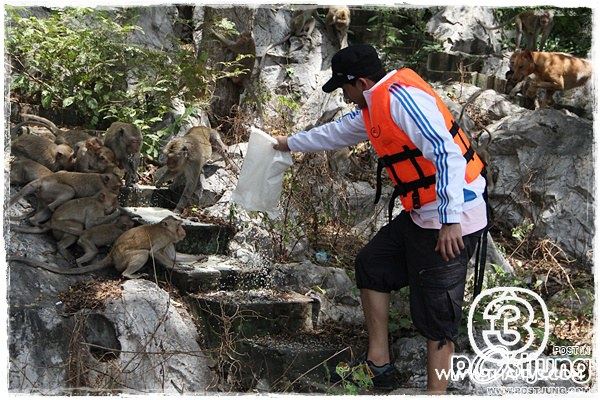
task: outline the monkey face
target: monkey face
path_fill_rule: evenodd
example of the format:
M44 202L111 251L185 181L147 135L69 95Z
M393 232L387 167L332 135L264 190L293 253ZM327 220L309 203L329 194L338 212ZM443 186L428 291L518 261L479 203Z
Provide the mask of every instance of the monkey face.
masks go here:
M182 170L188 157L188 152L187 148L183 142L182 144L182 139L178 139L171 141L164 151L167 158L166 165L169 171L173 172Z
M169 154L167 157L166 165L169 171L180 171L182 168L184 164L185 158L181 157L176 154Z
M116 175L113 173L105 173L107 174L102 174L102 178L106 189L113 193L118 193L122 185L121 179Z
M128 124L122 128L122 132L123 138L125 144L126 152L129 154L136 154L140 152L142 140L141 132L139 130L134 124Z
M140 152L141 146L141 137L133 136L135 137L131 137L127 142L126 140L126 150L128 154L136 154Z
M114 153L109 148L102 146L96 153L96 169L100 171L106 171L112 169L116 167L116 159Z
M550 16L548 12L544 12L544 13L540 15L539 20L540 25L543 27L545 27L549 25L550 21Z
M74 165L73 151L70 146L66 145L58 145L56 152L56 161L62 169L71 170L73 169Z
M117 224L116 224L119 229L123 230L127 230L133 228L134 224L135 224L133 220L127 215L121 215L118 219Z
M177 242L185 238L186 234L185 230L182 226L183 221L179 220L172 216L168 216L163 219L160 223L172 234L175 239L174 242Z
M113 213L117 209L118 205L118 199L116 194L106 190L102 190L98 195L98 200L102 203L105 215L109 215Z
M186 233L181 223L180 223L177 228L177 239L178 241L182 240L186 237Z

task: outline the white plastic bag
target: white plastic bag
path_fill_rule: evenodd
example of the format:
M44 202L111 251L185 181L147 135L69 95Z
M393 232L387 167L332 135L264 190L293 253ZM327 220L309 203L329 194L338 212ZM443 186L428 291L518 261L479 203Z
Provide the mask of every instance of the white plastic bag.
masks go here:
M276 139L259 129L252 126L247 151L242 166L237 185L232 195L232 201L249 211L264 211L272 218L278 215L278 204L282 189L283 175L286 169L293 164L292 158L289 152L284 152L273 149L273 145L277 143Z

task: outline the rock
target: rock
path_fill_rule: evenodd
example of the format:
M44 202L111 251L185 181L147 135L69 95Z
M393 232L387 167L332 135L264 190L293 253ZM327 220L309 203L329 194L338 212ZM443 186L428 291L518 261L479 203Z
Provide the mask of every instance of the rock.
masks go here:
M345 107L340 91L328 94L319 89L331 76L330 64L332 55L337 51L335 35L328 35L322 24L317 23L312 35L312 46L308 40L293 37L285 43L270 49L265 56L265 52L270 44L280 42L290 31L292 13L289 8L271 9L265 7L257 10L254 33L257 47L257 55L260 59L260 77L264 93L282 93L282 88L286 88L283 93L291 93L295 95L283 95L271 96L264 108L270 118L288 118L290 110L285 104L293 104L293 112L295 116L290 122L293 126L292 130L298 131L311 126L324 115L334 115Z
M548 307L562 307L569 308L572 310L577 310L592 309L594 301L594 292L588 288L582 288L576 287L575 292L570 288L566 288L554 294L547 302Z
M463 113L463 121L461 126L471 133L481 130L481 124L486 126L493 122L508 116L524 112L527 110L518 106L507 100L506 96L500 94L494 90L483 90L483 91L473 99L471 103L467 105ZM481 89L476 86L467 84L455 83L448 85L435 85L434 88L450 109L454 117L458 119L467 101ZM470 115L477 117L479 125L475 125Z
M427 375L426 371L427 357L427 353L426 338L419 336L413 337L402 337L395 341L391 346L391 351L395 358L395 365L401 375L406 377L405 386L415 388L426 387L426 379Z
M275 287L292 289L300 293L306 293L319 300L320 307L318 318L319 323L330 321L344 322L353 325L361 324L364 320L355 283L351 280L342 268L323 267L306 261L301 263L283 264L274 264L270 276Z
M591 121L577 117L566 116L563 112L552 109L541 109L506 117L487 128L494 133L494 138L488 149L493 159L492 168L497 177L494 188L490 195L490 200L497 222L510 229L529 221L534 223L533 236L540 238L549 238L570 255L589 265L592 261L592 241L594 236L593 207L594 199L593 174L593 133Z
M487 34L485 30L478 21L487 26L494 26L492 9L481 7L461 7L443 7L427 24L427 31L444 46L444 50L448 52L461 52L471 54L490 54L498 46L499 38L497 31L492 31L491 37Z
M68 394L69 390L67 384L70 378L66 366L69 355L69 345L74 326L70 319L63 316L62 304L58 298L58 293L65 291L73 284L80 281L82 277L68 277L10 262L9 267L8 308L8 346L10 357L8 368L8 391L15 393L38 393L48 395Z
M178 11L176 6L170 6L163 5L159 6L155 6L139 7L135 9L138 14L136 25L140 27L143 31L135 30L131 33L131 42L159 50L170 50L174 49L174 43L175 33L173 28L178 15Z
M594 108L594 93L590 83L573 89L556 92L553 97L557 107L563 107L586 119L593 120Z
M128 280L123 283L123 291L120 298L107 300L104 311L99 312L113 324L121 346L120 357L114 361L117 365L96 365L100 372L114 377L116 381L122 383L124 390L132 393L141 392L155 392L176 394L185 393L204 393L211 382L212 374L208 367L207 358L198 345L198 334L189 314L181 308L175 306L169 294L165 292L152 282L144 280Z

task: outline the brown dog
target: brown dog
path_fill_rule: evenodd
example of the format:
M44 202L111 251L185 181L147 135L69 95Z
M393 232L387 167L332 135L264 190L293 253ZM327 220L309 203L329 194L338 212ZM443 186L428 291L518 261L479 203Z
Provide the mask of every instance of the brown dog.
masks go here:
M589 61L575 57L565 53L551 52L533 52L528 50L514 53L510 59L510 70L507 74L510 78L509 84L523 83L528 85L525 96L529 98L536 98L538 89L542 88L546 90L546 94L541 106L551 105L553 92L571 89L583 85L591 78L592 70L592 65ZM524 85L517 85L511 92L513 96Z

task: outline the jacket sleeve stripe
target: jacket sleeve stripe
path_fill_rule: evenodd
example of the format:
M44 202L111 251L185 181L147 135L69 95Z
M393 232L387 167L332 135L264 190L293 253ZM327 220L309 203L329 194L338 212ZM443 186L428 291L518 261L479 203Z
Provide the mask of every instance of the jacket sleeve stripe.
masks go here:
M390 88L391 93L398 99L416 125L422 132L424 137L431 143L434 148L434 153L436 157L435 163L440 181L436 188L436 191L440 201L438 208L441 222L447 222L446 213L449 201L446 191L448 183L448 171L447 158L448 154L443 145L443 141L431 126L429 122L417 105L406 89L394 83Z

